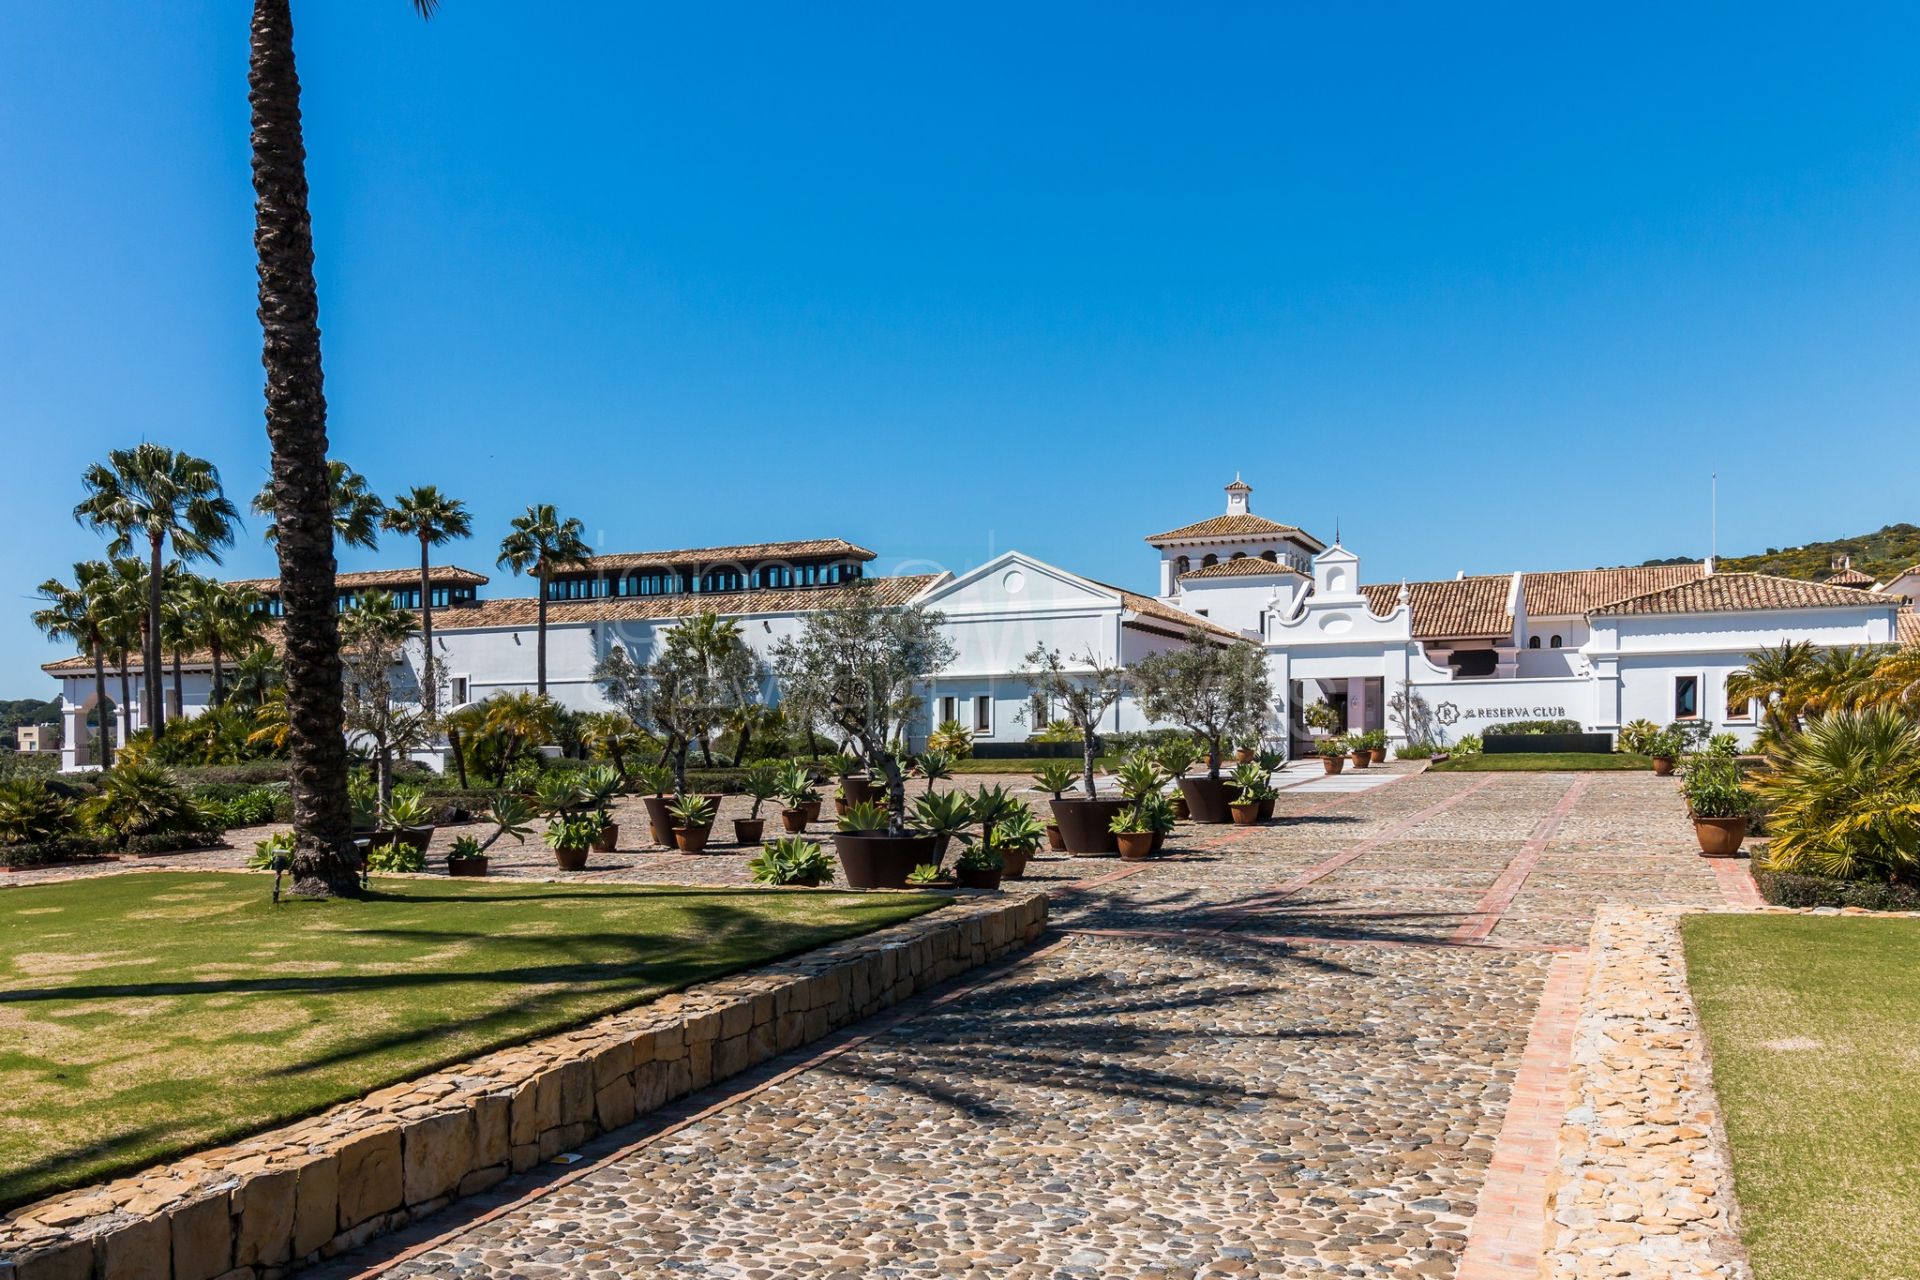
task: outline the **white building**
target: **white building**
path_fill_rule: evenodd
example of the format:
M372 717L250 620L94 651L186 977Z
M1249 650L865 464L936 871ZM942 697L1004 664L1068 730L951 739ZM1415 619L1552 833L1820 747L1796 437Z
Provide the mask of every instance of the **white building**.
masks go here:
M925 723L958 720L987 748L1011 752L1050 717L1024 679L1027 654L1043 643L1073 661L1130 664L1145 655L1194 642L1259 644L1265 649L1276 692L1271 740L1297 751L1310 742L1300 712L1322 698L1343 709L1349 728L1409 734L1393 704L1425 706L1443 742L1512 719L1569 719L1606 733L1631 720L1689 720L1750 737L1754 708L1728 705L1725 680L1756 649L1795 639L1835 646L1920 642L1912 601L1920 594L1920 566L1873 590L1749 574L1717 574L1704 562L1587 571L1519 572L1410 583L1366 582L1358 554L1251 511L1251 487L1235 477L1223 513L1145 539L1159 554L1159 594L1137 594L1010 551L965 574L868 575L875 554L840 538L600 556L587 566L549 582L547 692L572 709L604 707L591 671L616 644L645 662L668 627L706 610L739 622L749 647L763 658L810 613L845 600L853 582L872 584L886 603L923 605L942 614L958 657L928 685ZM486 576L448 565L429 571L436 657L454 707L535 686L536 599L485 597ZM86 765L84 723L96 700L91 661L73 657L45 666L63 682L66 767ZM389 591L404 607L420 606L417 571L390 570L340 576L341 605L368 590ZM119 672L108 672L108 696L121 734L144 723L138 665L129 670L123 707ZM189 715L209 704L211 664L201 653L181 661L181 704ZM1110 730L1150 727L1131 699L1122 699L1105 726ZM278 612L277 582L251 582ZM421 665L417 639L406 665Z

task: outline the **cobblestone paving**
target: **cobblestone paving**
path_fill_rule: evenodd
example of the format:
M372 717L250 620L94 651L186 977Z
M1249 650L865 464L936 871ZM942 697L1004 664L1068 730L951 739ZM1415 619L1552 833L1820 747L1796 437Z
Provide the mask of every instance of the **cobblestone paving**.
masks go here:
M543 1194L517 1180L501 1193L529 1197L404 1256L396 1244L333 1264L333 1276L380 1268L405 1277L709 1276L746 1278L987 1275L999 1277L1454 1276L1553 948L1580 944L1599 901L1717 901L1714 875L1694 854L1674 784L1638 775L1599 775L1570 798L1574 774L1418 774L1358 793L1282 793L1274 823L1256 829L1183 827L1163 860L1142 864L1067 858L1036 860L1028 878L1055 891L1055 943L839 1052L772 1065L756 1084L719 1086L689 1108L694 1123L670 1129L668 1116L614 1136L601 1166ZM591 874L625 879L697 876L743 859L618 853ZM1493 910L1492 930L1472 945L1448 945L1457 932ZM1495 884L1516 858L1527 871L1504 899ZM552 874L530 857L522 874Z

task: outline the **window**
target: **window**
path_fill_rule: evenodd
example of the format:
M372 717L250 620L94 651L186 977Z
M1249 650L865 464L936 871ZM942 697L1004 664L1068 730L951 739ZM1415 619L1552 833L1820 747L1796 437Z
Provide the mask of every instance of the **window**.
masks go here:
M953 696L943 696L938 701L939 714L938 722L942 724L957 721L957 698Z
M1045 728L1051 721L1051 708L1046 698L1037 693L1030 696L1029 715L1031 726L1036 732Z
M976 695L973 700L973 717L972 728L975 735L992 736L992 698L988 695Z
M1202 567L1212 567L1218 563L1218 558L1216 554L1208 553L1203 558L1202 563Z
M1174 566L1176 575L1184 575L1190 571L1191 566L1191 562L1189 557L1185 555L1177 556L1174 562Z
M1551 637L1550 646L1553 649L1560 649L1563 645L1563 640L1562 636L1556 634Z
M1725 718L1730 721L1751 721L1755 714L1753 700L1736 697L1729 689L1725 701Z
M1198 617L1209 617L1209 610L1205 609L1197 609L1193 611Z
M1537 650L1541 647L1540 642L1540 638L1536 635L1529 637L1527 647L1531 650Z
M1699 677L1691 675L1675 677L1674 690L1674 719L1684 719L1699 718Z
M1261 553L1260 558L1269 563L1277 563L1277 552L1273 549L1267 549Z
M1231 555L1230 560L1235 561L1247 558L1246 553L1242 552L1235 552Z
M469 676L453 676L450 681L450 693L452 704L456 706L465 706L469 700Z

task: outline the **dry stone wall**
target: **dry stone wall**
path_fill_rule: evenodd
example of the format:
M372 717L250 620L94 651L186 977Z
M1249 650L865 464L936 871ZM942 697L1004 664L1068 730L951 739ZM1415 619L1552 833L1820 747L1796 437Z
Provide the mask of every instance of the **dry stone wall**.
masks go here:
M0 1218L0 1280L272 1280L301 1265L336 1255L519 1173L678 1098L883 1010L933 985L1030 944L1046 927L1047 897L971 898L897 926L819 949L767 968L702 985L576 1029L382 1090L311 1119L116 1181L40 1201Z

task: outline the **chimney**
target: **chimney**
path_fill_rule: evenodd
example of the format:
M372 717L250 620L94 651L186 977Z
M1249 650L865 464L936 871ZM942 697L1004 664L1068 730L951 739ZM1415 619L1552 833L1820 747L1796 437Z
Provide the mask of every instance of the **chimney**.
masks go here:
M1849 570L1851 566L1849 553L1833 553L1830 559L1830 567L1833 571L1838 572Z
M1247 515L1250 509L1248 500L1252 488L1242 481L1237 471L1235 480L1226 487L1227 498L1226 515Z

